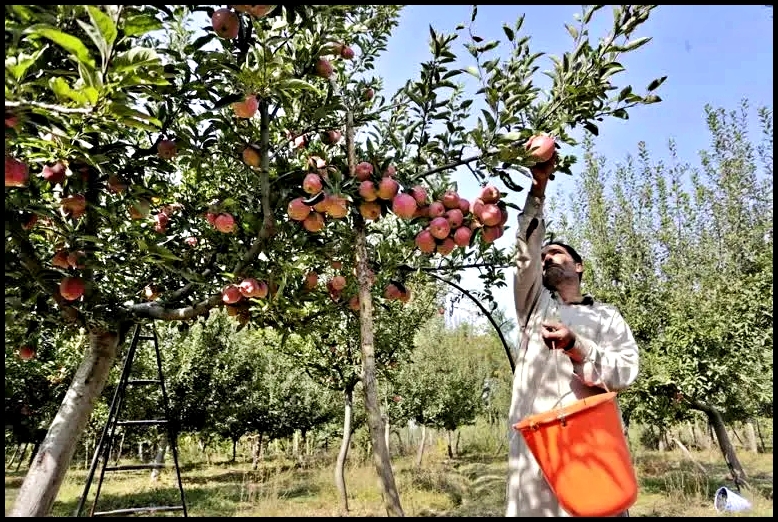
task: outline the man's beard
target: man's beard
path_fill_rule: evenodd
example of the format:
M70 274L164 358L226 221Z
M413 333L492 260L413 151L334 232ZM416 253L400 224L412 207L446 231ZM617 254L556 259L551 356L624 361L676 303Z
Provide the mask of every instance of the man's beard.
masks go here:
M562 283L565 279L565 270L562 266L555 264L550 264L544 268L542 281L544 286L548 289L553 291L557 289L560 283Z

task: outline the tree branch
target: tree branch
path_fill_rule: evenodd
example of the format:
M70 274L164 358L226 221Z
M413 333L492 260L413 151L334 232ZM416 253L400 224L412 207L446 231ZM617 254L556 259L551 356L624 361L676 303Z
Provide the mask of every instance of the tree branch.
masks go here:
M11 101L5 100L5 109L23 108L28 107L42 109L63 114L91 114L94 110L94 108L85 108L67 107L60 105L34 101Z
M168 309L153 302L136 304L128 307L128 311L135 316L139 317L170 321L182 321L196 317L205 313L214 307L221 303L222 297L220 293L211 296L205 300L191 306L175 309Z
M485 263L475 263L471 264L443 267L442 266L436 267L421 267L415 268L408 265L402 265L397 268L402 270L413 271L420 270L425 272L429 272L452 271L473 268L510 268L514 265L496 265Z
M269 131L270 117L267 100L261 100L259 108L260 112L260 150L262 161L259 175L260 179L261 201L263 216L263 224L257 237L250 248L236 264L233 273L240 274L258 255L275 232L275 223L270 202L269 161ZM174 309L169 309L158 303L143 303L130 306L129 310L134 316L166 320L186 320L203 314L221 303L221 293L217 293L192 306ZM177 292L181 296L185 295L192 282Z
M431 272L427 272L429 276L434 278L451 286L460 291L464 295L472 300L485 315L495 329L507 355L512 372L515 372L515 363L509 346L499 326L488 310L484 307L482 303L466 290L462 287L451 281L441 277Z

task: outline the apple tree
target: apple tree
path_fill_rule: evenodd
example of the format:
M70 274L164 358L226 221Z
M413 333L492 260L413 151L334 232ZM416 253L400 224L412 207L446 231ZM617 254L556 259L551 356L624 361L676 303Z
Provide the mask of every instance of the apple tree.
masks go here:
M490 57L500 43L483 41L474 33L475 7L466 48L476 63L472 68L458 68L452 45L461 33L430 32L431 60L422 64L420 76L387 100L380 96L381 79L367 77L398 21L398 6L15 6L6 7L6 298L14 301L15 318L28 332L47 332L63 324L87 329L90 345L21 488L11 515L43 516L50 510L81 434L117 357L118 347L133 324L149 320L188 322L217 306L227 306L240 323L302 333L329 296L306 299L306 275L332 251L356 263L364 392L375 456L388 513L403 515L383 440L376 394L370 263L378 262L378 271L392 274L400 263L417 268L447 257L457 264L468 258L503 258L490 245L503 230L509 214L493 186L468 197L469 214L450 177L455 167L469 165L480 182L496 177L511 190L522 189L514 178L536 155L522 146L529 137L544 131L563 143L574 143L567 130L580 125L595 133L598 118L627 116L628 108L660 100L611 83L622 68L617 59L649 41L632 36L654 6L616 6L612 31L594 45L586 25L602 6L587 7L577 27L569 26L573 50L554 60L551 89L545 93L532 83L542 53L530 51L529 36L521 36L521 21L504 29L510 50L505 60ZM460 82L469 71L480 85L476 95L467 97ZM505 284L496 270L484 271L486 286ZM482 102L485 108L471 131L464 123ZM573 157L560 158L561 169L568 171Z

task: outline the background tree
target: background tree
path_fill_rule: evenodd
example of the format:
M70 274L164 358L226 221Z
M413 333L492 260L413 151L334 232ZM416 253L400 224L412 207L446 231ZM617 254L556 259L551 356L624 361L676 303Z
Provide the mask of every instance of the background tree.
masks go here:
M625 415L644 423L666 427L690 417L692 409L706 413L736 482L742 482L745 475L724 427L724 421L746 420L755 415L772 415L772 186L772 110L761 107L754 115L745 101L737 110L727 111L707 106L704 112L712 140L696 166L680 162L674 144L670 142L670 163L654 159L642 142L638 147L638 154L610 170L589 144L586 170L582 175L571 219L560 226L566 236L581 246L587 267L583 282L596 297L619 306L633 330L643 353L641 375L636 384L623 394ZM747 130L755 115L763 133L759 140L750 137Z

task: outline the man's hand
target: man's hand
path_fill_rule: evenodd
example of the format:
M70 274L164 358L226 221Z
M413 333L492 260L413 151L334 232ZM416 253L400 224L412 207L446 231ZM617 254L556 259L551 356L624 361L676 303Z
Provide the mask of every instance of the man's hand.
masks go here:
M546 185L550 179L553 179L553 173L556 167L557 153L554 152L553 156L546 162L536 164L529 168L533 178L532 186L530 193L535 196L542 197L545 193L545 189Z
M574 332L562 323L555 321L543 321L541 334L545 343L549 348L556 349L568 350L574 346L576 337Z

